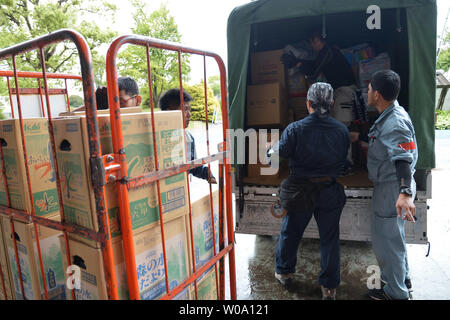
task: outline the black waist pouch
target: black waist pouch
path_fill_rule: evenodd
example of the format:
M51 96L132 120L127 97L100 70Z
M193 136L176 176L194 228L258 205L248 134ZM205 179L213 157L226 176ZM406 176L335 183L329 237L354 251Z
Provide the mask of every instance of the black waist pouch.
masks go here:
M278 194L281 207L288 212L300 213L313 211L320 191L337 182L335 180L324 182L313 182L306 179L296 179L290 176L281 183Z

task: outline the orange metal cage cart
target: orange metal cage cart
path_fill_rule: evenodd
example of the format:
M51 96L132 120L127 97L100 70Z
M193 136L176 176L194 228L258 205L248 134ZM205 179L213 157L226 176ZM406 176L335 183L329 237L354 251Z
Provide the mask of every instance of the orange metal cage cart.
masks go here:
M0 148L2 159L3 179L6 190L8 207L0 206L0 213L8 215L10 219L12 234L15 234L13 219L18 219L24 222L32 222L35 230L40 272L43 281L44 297L48 300L48 293L40 248L40 244L37 226L41 225L63 231L66 248L68 265L71 265L70 252L68 237L68 232L83 235L88 238L102 243L102 251L105 264L105 271L111 300L117 298L115 275L111 261L112 254L110 238L107 234L109 227L108 217L106 213L104 188L97 183L93 183L93 189L96 202L96 209L99 222L99 232L66 222L62 199L61 186L58 164L56 157L56 151L47 78L49 78L46 69L44 48L50 45L69 40L76 44L81 66L81 75L86 113L86 120L88 124L90 159L95 164L97 159L101 159L101 152L98 138L98 130L96 118L96 104L94 90L94 77L92 67L92 60L88 46L83 36L73 30L61 30L5 49L0 50L0 61L8 58L12 59L13 70L22 139L22 146L24 153L25 166L30 202L33 204L33 195L30 182L30 175L24 136L24 131L19 83L19 74L16 63L16 56L35 50L39 51L47 110L47 114L52 156L55 161L54 166L60 209L61 223L52 220L36 216L33 205L31 207L31 213L12 209L5 168L2 148ZM22 275L16 240L13 236L16 263L19 275ZM22 277L18 276L22 297L26 298ZM72 289L72 297L75 301L75 291Z
M43 97L44 95L42 91L41 79L43 79L43 73L35 72L28 72L18 71L16 72L17 78L32 78L37 79L38 84L38 88L34 90L27 89L23 89L17 90L16 88L12 88L11 85L10 78L15 77L15 73L12 71L0 70L0 77L6 77L6 79L8 86L9 97L12 115L12 118L16 118L15 117L13 105L13 99L12 95L17 93L19 90L19 94L26 93L38 93L40 97L40 102L42 114L45 116L45 113ZM70 111L70 104L68 90L67 80L82 80L81 76L65 74L51 73L47 73L47 79L63 79L65 84L65 88L61 90L54 90L53 93L65 94L67 106L67 111L71 112Z
M220 285L218 292L218 299L225 299L225 267L224 258L228 254L231 299L236 299L236 285L233 222L231 208L231 170L229 160L230 147L227 143L228 113L227 109L225 67L220 57L213 53L188 48L177 44L150 38L132 35L119 37L111 45L108 51L106 64L108 95L113 146L114 154L102 154L100 146L91 56L85 39L77 32L70 30L60 30L47 35L0 51L0 60L11 58L14 71L4 72L3 76L7 76L12 108L11 88L9 82L9 77L14 77L28 187L31 203L33 203L24 134L18 77L38 77L40 90L40 79L44 80L44 92L46 100L48 124L60 207L61 223L36 216L33 206L30 213L11 208L2 149L0 146L3 168L3 179L7 193L8 207L0 206L0 213L10 217L11 229L14 235L13 218L24 222L33 222L35 230L40 271L46 300L48 296L37 228L37 224L63 231L67 263L71 266L71 260L68 233L78 234L100 243L101 247L108 298L113 300L118 299L117 282L116 278L105 192L105 184L115 182L118 192L120 220L129 293L130 299L140 299L128 197L128 190L147 184L156 182L158 194L159 214L165 272L166 293L161 299L171 299L194 282L195 295L197 299L197 279L214 265L216 273L216 284ZM180 98L183 106L181 63L181 53L199 54L204 58L205 107L208 156L163 170L159 170L156 148L153 102L151 106L151 117L156 171L133 179L127 179L126 156L123 141L123 135L120 117L119 94L115 61L118 49L126 43L147 47L147 60L149 92L152 93L150 47L178 52L180 85L181 91ZM219 161L219 252L216 252L212 190L210 185L210 198L214 248L214 256L201 267L196 269L192 231L192 218L189 188L188 182L190 244L193 258L193 274L176 287L170 290L167 269L164 230L159 180L207 164L210 172L210 163L214 161ZM98 232L65 221L58 164L56 158L55 142L47 79L52 78L65 79L67 92L67 79L75 79L82 80L88 132L91 177L99 228ZM213 57L219 66L221 85L221 100L223 124L223 142L219 154L210 154L209 145L206 75L206 57ZM81 67L81 77L46 73L44 46L68 40L74 42L78 50ZM34 50L39 50L42 69L42 73L21 73L16 66L16 56ZM16 241L13 236L16 263L19 275L21 273ZM0 266L0 288L6 293L2 271ZM224 217L227 224L227 246L224 237ZM25 294L22 278L18 277L23 298ZM217 276L217 262L219 262L220 280ZM75 290L72 288L72 299L75 299ZM41 106L44 106L41 93ZM70 107L67 94L67 100L69 111Z

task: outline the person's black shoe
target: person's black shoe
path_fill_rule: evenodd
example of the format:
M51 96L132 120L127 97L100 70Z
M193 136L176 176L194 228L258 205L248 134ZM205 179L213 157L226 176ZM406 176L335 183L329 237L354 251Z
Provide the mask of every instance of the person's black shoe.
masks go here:
M280 274L275 272L275 278L283 285L285 285L287 281L292 280L292 278L293 274L291 273L284 274Z
M371 299L376 300L392 300L384 291L383 289L371 289L368 291L368 295Z
M295 286L293 277L293 273L283 274L279 274L275 272L275 277L288 291L292 291L293 290Z
M406 278L404 283L408 290L411 296L411 292L413 292L411 280L410 278ZM386 284L386 282L382 280L381 279L381 283L382 289Z
M385 293L383 289L370 289L368 293L369 297L374 300L395 300ZM401 300L409 300L407 299L398 299Z

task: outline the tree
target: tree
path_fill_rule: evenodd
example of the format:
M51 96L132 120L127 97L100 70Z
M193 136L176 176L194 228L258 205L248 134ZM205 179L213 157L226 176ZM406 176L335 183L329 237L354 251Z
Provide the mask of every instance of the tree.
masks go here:
M89 1L85 0L61 0L52 2L35 0L0 0L0 49L50 33L59 29L68 28L73 29L81 33L87 41L92 55L95 78L98 84L103 84L103 77L105 70L105 58L99 54L98 49L101 44L110 42L118 33L108 28L103 31L95 21L115 16L116 6L102 0ZM75 45L69 42L54 45L47 46L44 50L47 72L66 73L72 72L79 63L77 52ZM39 51L35 50L29 53L16 56L17 68L22 71L41 71ZM20 86L36 87L36 80L21 79ZM3 86L0 82L0 94L6 94L6 84L2 78ZM12 70L12 60L8 59L7 64L8 69Z
M77 95L70 95L69 98L69 102L71 107L79 107L83 105L84 105L84 99L81 97Z
M132 33L164 40L175 42L181 42L181 35L178 30L178 27L165 5L161 5L159 9L147 15L145 2L138 0L130 1L135 9L133 17L134 21L134 26L132 29ZM150 48L150 55L152 86L152 94L154 106L157 107L159 99L164 92L173 87L179 87L178 53L176 52ZM120 76L129 76L133 78L138 82L143 100L143 108L150 108L147 64L146 48L141 46L130 45L118 54L117 65ZM181 67L184 81L188 80L187 74L190 72L189 59L189 55L181 54Z
M450 32L448 32L443 42L444 42L443 46L447 48L445 49L440 51L437 63L437 69L442 69L446 72L449 70L450 66Z
M449 70L450 66L450 49L446 49L448 50L441 51L437 62L437 67L438 69L442 69L446 72Z
M218 75L213 75L215 76L210 76L207 81L208 85L210 86L213 91L214 95L217 99L220 99L221 90L220 83L220 76Z
M187 85L183 86L183 89L191 95L193 99L190 104L191 104L191 120L196 121L205 121L206 116L205 111L205 105L204 82L202 81L199 83L191 86ZM211 87L207 86L207 90L208 116L208 121L211 122L213 117L214 110L219 106L219 103L215 97L213 91Z

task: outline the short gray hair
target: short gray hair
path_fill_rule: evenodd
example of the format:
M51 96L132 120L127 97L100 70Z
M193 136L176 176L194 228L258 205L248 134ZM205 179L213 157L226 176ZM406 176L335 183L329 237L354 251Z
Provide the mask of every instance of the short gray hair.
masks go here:
M309 89L307 95L307 100L311 101L312 108L317 112L319 116L325 116L329 114L330 110L333 100L333 89L330 84L322 82L317 82L312 85Z

